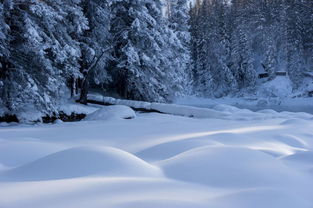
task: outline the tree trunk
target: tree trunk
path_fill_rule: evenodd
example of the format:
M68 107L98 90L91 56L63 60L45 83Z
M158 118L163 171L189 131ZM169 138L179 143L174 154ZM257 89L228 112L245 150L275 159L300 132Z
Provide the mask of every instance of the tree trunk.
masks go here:
M96 67L100 60L103 56L105 52L103 51L101 55L98 57L95 56L90 66L90 67L87 68L85 64L82 64L82 68L83 78L81 82L81 84L80 99L77 101L82 104L87 105L87 100L89 88L89 75L92 70Z
M81 86L81 90L79 102L82 104L87 105L87 99L89 88L89 82L88 77L85 77L82 81Z
M76 85L76 80L73 76L72 79L71 77L69 83L71 87L71 98L73 98L76 94L75 93L76 89L75 91Z

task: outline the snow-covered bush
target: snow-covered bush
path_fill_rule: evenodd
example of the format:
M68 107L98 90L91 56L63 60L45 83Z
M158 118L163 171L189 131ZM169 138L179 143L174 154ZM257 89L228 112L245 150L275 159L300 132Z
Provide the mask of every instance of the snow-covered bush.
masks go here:
M261 97L267 97L265 98L276 97L281 98L290 96L292 93L292 84L288 76L278 76L278 77L261 85L258 90L258 96Z

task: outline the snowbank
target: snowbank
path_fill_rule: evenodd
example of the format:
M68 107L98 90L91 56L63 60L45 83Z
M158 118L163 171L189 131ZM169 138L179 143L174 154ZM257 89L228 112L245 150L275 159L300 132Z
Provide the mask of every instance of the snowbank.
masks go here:
M112 106L107 106L103 107L96 111L88 115L87 116L84 120L86 121L101 120L120 119L132 119L136 117L136 113L129 107L120 105L114 105Z
M145 110L149 111L181 116L197 118L214 119L240 120L261 120L277 118L291 118L312 119L313 115L307 113L277 112L276 111L267 109L256 112L246 109L242 109L232 106L225 104L217 104L206 107L208 108L200 107L196 107L185 105L170 104L156 103L152 103L137 101L124 100L116 99L109 97L104 97L100 95L90 95L89 98L90 100L105 104L116 105L125 105L133 108L139 110ZM194 105L192 101L190 102ZM120 111L123 112L123 110Z
M243 97L239 98L227 97L216 99L205 98L191 97L185 97L179 99L175 101L176 104L190 106L195 106L203 108L214 108L215 106L222 105L234 106L241 109L248 109L252 111L259 111L262 113L263 111L274 112L281 112L285 111L294 112L304 112L308 113L313 114L313 98L274 98L252 97Z
M100 102L105 103L103 104L120 105L125 105L131 107L135 109L140 110L154 111L167 114L199 118L224 118L230 114L222 112L221 112L210 109L206 109L194 107L186 106L171 104L155 103L151 103L139 101L124 100L112 98L110 97L104 97L100 95L89 95L89 100Z
M78 121L85 117L85 115L92 113L97 110L98 110L98 107L95 107L83 105L76 103L75 104L73 101L69 101L59 105L58 107L54 110L60 114L56 116L54 115L49 115L35 109L31 106L26 107L22 110L18 112L17 112L13 115L9 114L5 114L9 111L4 111L4 109L0 109L0 121L3 116L2 120L6 122L10 122L15 121L13 122L27 123L31 124L32 123L43 122L48 123L52 123L56 120L73 121Z

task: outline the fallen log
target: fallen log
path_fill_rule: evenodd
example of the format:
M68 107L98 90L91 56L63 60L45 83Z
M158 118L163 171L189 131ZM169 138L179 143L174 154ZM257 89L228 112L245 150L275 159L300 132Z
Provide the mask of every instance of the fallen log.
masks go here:
M156 103L154 102L152 103L140 101L117 99L110 97L105 97L101 95L88 95L88 103L104 105L124 105L130 107L135 110L145 112L155 112L165 114L175 115L180 116L200 118L209 118L224 119L231 115L226 112L222 112L211 109L194 107L190 106L176 105L177 104Z

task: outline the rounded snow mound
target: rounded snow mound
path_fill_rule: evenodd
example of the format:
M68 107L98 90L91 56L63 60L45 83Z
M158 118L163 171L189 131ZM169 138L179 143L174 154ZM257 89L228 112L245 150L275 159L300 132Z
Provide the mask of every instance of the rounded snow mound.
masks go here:
M164 161L158 163L168 177L183 181L209 185L210 186L248 188L258 186L266 186L279 183L283 184L287 181L292 182L294 172L273 157L272 157L267 154L257 150L252 150L247 148L227 147L204 147L191 150Z
M154 177L162 175L160 169L147 163L131 154L118 149L107 147L96 148L86 147L79 148L75 148L69 149L52 154L27 164L4 172L0 175L0 179L11 181L27 181L50 180L89 176L92 175L122 177L122 176L133 177Z
M206 140L202 138L200 139L192 139L182 140L164 143L145 149L141 151L136 154L139 158L143 158L146 161L158 161L167 159L175 156L179 154L195 148L212 145L217 145L220 143L213 141Z
M99 120L120 119L132 119L136 117L136 113L130 107L121 105L113 105L111 106L107 106L103 107L95 112L88 115L88 116L84 119L88 121Z

